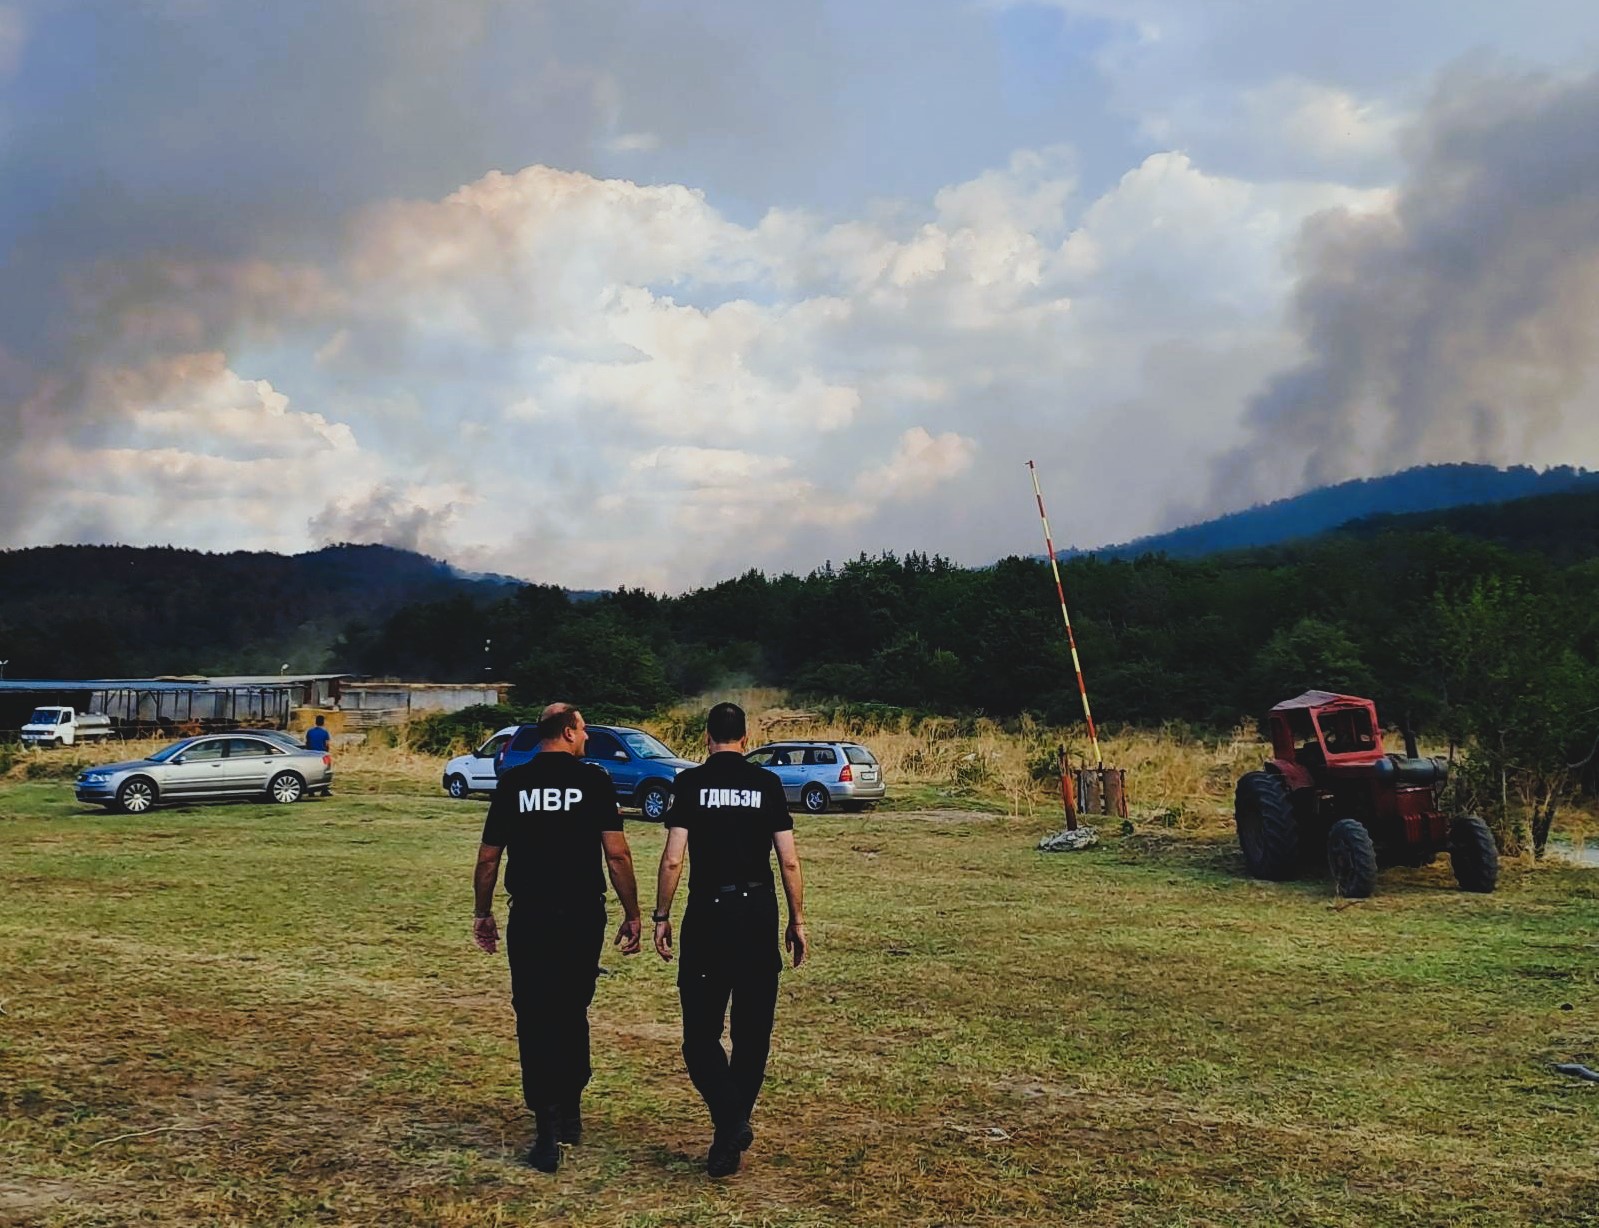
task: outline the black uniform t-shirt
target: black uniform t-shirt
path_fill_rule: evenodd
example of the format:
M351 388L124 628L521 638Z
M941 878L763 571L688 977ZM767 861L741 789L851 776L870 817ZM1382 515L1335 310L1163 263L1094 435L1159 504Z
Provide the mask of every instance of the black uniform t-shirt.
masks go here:
M713 891L724 885L745 885L752 882L772 884L771 859L773 833L793 829L781 782L775 774L749 762L736 752L719 752L697 767L683 771L675 778L673 804L667 816L667 825L687 830L690 867L690 890Z
M483 830L482 843L509 850L505 884L514 904L544 908L590 907L605 895L602 832L623 830L614 787L606 771L564 752L542 752L500 776Z

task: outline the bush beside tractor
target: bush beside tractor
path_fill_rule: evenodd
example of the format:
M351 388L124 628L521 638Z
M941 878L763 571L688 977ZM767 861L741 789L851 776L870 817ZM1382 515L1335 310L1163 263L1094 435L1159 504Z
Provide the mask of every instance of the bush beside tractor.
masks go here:
M1405 755L1385 753L1375 704L1369 699L1311 690L1272 708L1269 721L1273 755L1262 770L1241 777L1235 795L1235 821L1246 866L1252 877L1280 881L1301 877L1323 854L1337 890L1344 897L1365 898L1375 890L1379 868L1395 865L1418 866L1430 863L1439 852L1448 852L1455 877L1462 890L1486 893L1496 888L1499 854L1492 834L1482 819L1471 815L1445 816L1440 800L1449 769L1445 759L1418 757L1413 735L1407 732Z

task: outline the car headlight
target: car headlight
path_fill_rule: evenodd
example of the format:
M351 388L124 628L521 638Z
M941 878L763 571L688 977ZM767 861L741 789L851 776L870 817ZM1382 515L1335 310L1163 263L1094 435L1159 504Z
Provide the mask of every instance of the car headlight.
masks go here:
M107 782L110 778L109 773L103 772L90 772L84 774L81 778L81 782L89 784L102 784Z

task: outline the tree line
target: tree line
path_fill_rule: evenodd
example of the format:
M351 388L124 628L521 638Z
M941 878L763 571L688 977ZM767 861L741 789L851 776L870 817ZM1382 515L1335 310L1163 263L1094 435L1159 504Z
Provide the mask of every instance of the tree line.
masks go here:
M1096 716L1106 726L1179 722L1218 728L1259 721L1271 704L1312 687L1370 695L1386 721L1475 749L1473 805L1491 809L1519 790L1539 844L1561 799L1591 766L1599 725L1599 495L1584 494L1416 517L1385 518L1301 543L1187 561L1155 555L1129 560L1069 559L1062 572ZM487 665L528 705L565 695L619 714L638 713L718 687L770 684L803 697L884 704L918 711L1035 717L1060 725L1080 720L1079 697L1046 559L1012 557L985 568L963 568L935 555L869 555L800 576L752 572L672 598L627 588L579 602L553 587L529 586L489 603L463 596L407 607L379 625L350 627L333 654L354 670L440 678L477 677Z

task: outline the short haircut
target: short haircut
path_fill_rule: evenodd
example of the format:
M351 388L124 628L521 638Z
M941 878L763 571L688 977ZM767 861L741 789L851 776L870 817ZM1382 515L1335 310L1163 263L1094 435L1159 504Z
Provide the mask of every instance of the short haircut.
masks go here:
M315 717L315 725L321 726L325 724L325 716L320 714Z
M745 711L738 705L725 701L712 707L707 716L707 732L712 741L719 744L728 744L743 740L747 734L747 723Z
M576 728L580 713L570 705L551 705L537 723L536 729L538 740L542 742L558 741L567 730Z

